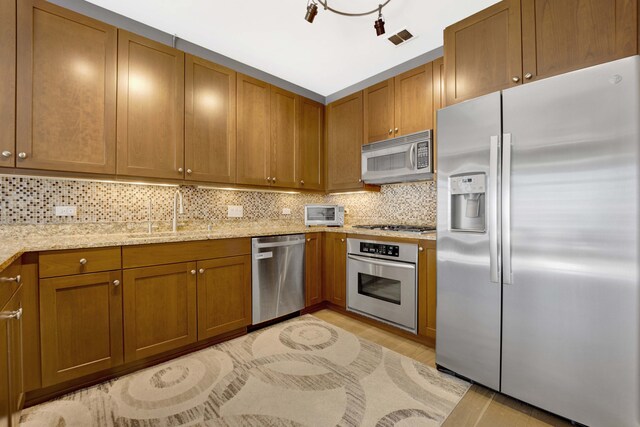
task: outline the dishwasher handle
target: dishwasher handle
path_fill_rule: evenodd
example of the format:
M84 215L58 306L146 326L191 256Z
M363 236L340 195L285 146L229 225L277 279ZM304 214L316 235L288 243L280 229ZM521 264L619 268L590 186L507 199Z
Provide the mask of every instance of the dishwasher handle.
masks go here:
M267 248L284 247L293 246L305 243L305 239L298 239L300 240L286 241L282 242L264 243L253 243L253 247L256 248Z

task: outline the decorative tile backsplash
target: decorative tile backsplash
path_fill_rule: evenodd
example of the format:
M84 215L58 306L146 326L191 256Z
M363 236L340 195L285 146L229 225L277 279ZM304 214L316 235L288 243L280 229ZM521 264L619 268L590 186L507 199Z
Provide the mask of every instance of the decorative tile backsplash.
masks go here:
M148 218L148 204L151 199L153 221L170 221L172 217L173 201L177 187L50 178L43 178L2 175L0 179L0 224L68 224L145 222ZM227 220L227 205L243 205L244 217L233 221L286 220L304 221L304 204L320 203L343 204L347 210L346 222L350 224L382 222L389 223L409 223L422 224L435 222L436 192L434 182L382 186L380 193L364 193L329 195L302 193L296 194L250 191L233 191L185 186L180 187L184 197L185 214L180 217L182 221L204 221L213 223ZM54 206L77 206L77 215L73 217L55 217ZM283 208L291 208L291 215L282 215Z

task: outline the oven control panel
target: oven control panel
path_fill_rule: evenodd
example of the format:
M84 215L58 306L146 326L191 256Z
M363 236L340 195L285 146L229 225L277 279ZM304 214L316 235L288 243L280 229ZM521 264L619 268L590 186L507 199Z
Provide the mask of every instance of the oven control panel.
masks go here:
M393 257L399 257L400 247L397 245L393 245L377 243L365 242L360 242L360 252L367 254L381 255Z

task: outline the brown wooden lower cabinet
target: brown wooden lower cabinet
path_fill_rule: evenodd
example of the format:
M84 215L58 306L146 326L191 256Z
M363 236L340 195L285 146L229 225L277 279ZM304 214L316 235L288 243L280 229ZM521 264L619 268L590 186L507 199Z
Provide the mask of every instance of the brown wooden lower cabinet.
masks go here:
M22 335L22 288L19 288L7 303L0 311L0 351L0 370L4 371L0 373L0 394L0 426L19 426L19 414L24 402Z
M322 238L322 233L310 233L306 235L305 260L305 290L306 302L305 306L308 307L321 303L323 299L322 285L323 281L322 266L323 251Z
M125 361L130 362L182 347L197 341L196 294L196 261L134 269L124 271L123 291L124 337Z
M437 290L436 275L436 250L434 241L423 241L418 244L420 249L418 260L418 296L419 300L418 309L418 335L426 337L435 340L436 336L436 294Z
M200 261L197 264L198 271L197 286L198 314L198 340L202 340L245 327L251 323L251 255L231 257Z
M324 278L326 297L326 301L346 309L346 245L347 235L344 233L325 233L324 270Z
M45 387L118 366L123 363L122 314L122 280L120 271L105 272L45 279L40 280L40 322L42 361L42 383Z

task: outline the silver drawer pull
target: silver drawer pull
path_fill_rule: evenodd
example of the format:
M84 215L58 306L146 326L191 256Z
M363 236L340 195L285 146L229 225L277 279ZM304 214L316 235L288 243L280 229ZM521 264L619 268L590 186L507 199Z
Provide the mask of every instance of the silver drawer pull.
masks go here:
M87 262L88 261L84 258L81 258L79 261L79 262L81 265L85 265Z
M117 280L117 279L113 281L113 283L114 287L118 287L120 284L120 280Z
M206 271L205 270L204 268L200 268L199 271L200 274L202 274Z
M16 282L14 283L19 284L23 281L21 279L21 275L17 275L14 277L0 277L0 283L7 283Z
M0 313L0 319L13 319L20 320L22 316L23 312L23 308L19 308L19 309L15 311L9 312Z

